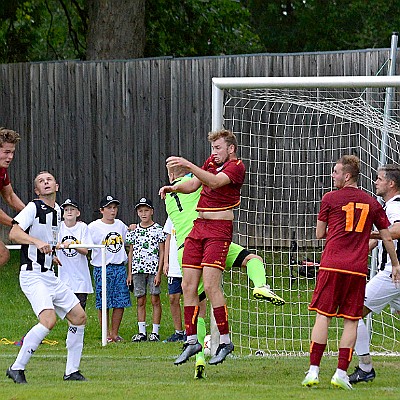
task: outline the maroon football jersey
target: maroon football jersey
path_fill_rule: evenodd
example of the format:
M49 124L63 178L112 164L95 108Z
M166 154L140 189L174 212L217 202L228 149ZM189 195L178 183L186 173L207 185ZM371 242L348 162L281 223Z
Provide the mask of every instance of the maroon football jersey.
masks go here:
M216 211L227 210L235 207L240 204L240 190L243 184L245 176L245 167L242 161L237 159L233 160L230 160L219 166L213 160L213 156L210 156L203 165L203 169L216 175L220 172L224 172L230 179L232 181L228 184L216 189L212 189L205 185L203 185L196 211Z
M0 190L4 189L2 188L10 184L10 181L8 173L6 168L0 168Z
M378 201L360 189L352 187L347 187L324 194L322 200L318 220L328 223L328 228L325 247L322 255L320 268L347 272L359 274L367 274L367 268L369 248L368 245L373 224L378 230L388 228L390 223L382 207Z

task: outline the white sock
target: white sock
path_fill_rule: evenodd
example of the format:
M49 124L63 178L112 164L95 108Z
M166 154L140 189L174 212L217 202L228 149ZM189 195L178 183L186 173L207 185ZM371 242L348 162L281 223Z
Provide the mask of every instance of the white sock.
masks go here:
M363 319L360 319L358 323L357 330L357 339L355 345L355 351L359 358L359 366L363 371L367 372L371 372L372 368L372 362L370 354L370 337L365 323Z
M138 325L139 333L141 333L145 335L146 335L146 322L138 322Z
M320 367L315 365L310 365L309 370L308 372L313 373L315 373L317 376L319 373Z
M222 334L224 335L220 335L220 344L229 344L231 342L230 337L230 335L228 334Z
M154 333L159 334L160 324L155 324L153 323L152 333Z
M67 358L66 369L65 374L68 375L79 370L80 363L82 354L83 346L84 333L85 325L77 326L71 324L68 329L67 338L66 337Z
M373 367L372 364L373 363L364 364L366 363L359 362L359 367L365 372L371 372Z
M347 371L345 371L341 369L337 368L336 371L337 376L342 379L346 379L347 377Z
M360 319L358 323L357 330L357 337L355 345L355 351L358 356L368 354L370 353L370 339L367 328L365 324L363 319Z
M197 334L193 334L195 335L191 335L187 336L187 343L191 344L195 344L198 341Z
M48 334L51 331L39 322L38 324L31 328L24 338L22 346L14 363L11 367L11 369L16 370L24 370L31 357L38 347L42 341Z

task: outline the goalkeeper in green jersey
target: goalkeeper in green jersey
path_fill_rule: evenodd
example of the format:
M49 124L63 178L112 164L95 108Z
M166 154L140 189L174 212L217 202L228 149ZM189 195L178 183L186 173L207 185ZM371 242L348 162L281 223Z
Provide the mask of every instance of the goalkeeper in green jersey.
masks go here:
M226 260L226 268L237 267L246 267L248 276L254 283L253 295L255 298L269 301L275 305L284 305L286 301L274 293L266 283L265 268L261 257L251 253L243 247L235 243L231 243ZM167 194L165 199L166 209L168 215L172 221L175 228L179 262L181 264L185 239L193 227L194 220L199 216L196 208L200 196L201 186L196 192L185 194L172 192ZM206 311L205 294L202 280L198 290L200 302L200 308L197 329L198 340L204 349L204 339L206 335L206 329L204 319ZM169 179L172 185L192 179L187 170L183 167L178 166L173 168L168 168L168 173ZM205 377L205 363L203 350L196 355L196 361L195 378L199 379Z

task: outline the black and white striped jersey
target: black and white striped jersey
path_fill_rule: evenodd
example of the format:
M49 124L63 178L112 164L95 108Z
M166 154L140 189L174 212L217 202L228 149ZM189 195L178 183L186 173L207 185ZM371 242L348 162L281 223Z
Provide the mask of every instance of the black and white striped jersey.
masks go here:
M52 246L56 246L61 218L61 209L57 203L54 208L47 205L41 200L35 199L27 204L27 205L14 219L25 232L31 236L48 243ZM20 270L25 271L34 270L44 272L48 270L52 270L52 254L45 255L39 251L35 245L31 245L21 244L21 265Z
M400 195L396 195L386 202L384 208L391 225L400 222ZM383 244L382 240L378 240L378 269L382 270L386 270L392 273L392 264L389 256ZM398 257L400 257L400 240L393 239L393 241L396 251Z

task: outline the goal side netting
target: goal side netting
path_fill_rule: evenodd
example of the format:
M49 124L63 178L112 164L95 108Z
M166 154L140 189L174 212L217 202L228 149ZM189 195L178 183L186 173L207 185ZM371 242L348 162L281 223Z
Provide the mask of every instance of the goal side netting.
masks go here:
M315 284L315 278L324 242L315 238L315 227L322 195L333 189L331 175L333 164L344 154L356 154L361 160L360 187L373 195L377 169L383 158L385 163L398 163L400 148L400 99L397 86L390 89L391 105L388 114L386 80L379 87L378 80L362 83L372 77L355 77L355 82L341 83L336 87L323 87L323 81L313 88L309 80L299 82L306 87L296 88L295 78L289 78L288 88L283 83L264 87L260 80L256 84L244 83L240 85L231 77L231 88L217 88L222 95L219 100L213 99L213 128L224 127L233 131L238 136L239 154L247 168L246 182L242 190L242 200L236 216L234 241L257 253L265 260L267 281L275 291L287 301L286 305L279 307L252 298L252 287L244 270L233 269L224 273L224 290L227 297L232 335L237 350L242 354L298 355L308 353L315 314L307 310ZM399 317L388 306L380 315L376 315L369 321L372 336L371 351L375 353L400 353ZM342 320L333 318L329 333L327 352L336 352L342 329ZM396 85L400 84L398 77L392 77Z

